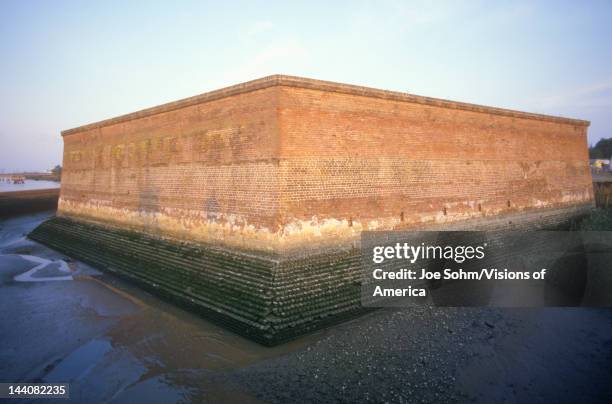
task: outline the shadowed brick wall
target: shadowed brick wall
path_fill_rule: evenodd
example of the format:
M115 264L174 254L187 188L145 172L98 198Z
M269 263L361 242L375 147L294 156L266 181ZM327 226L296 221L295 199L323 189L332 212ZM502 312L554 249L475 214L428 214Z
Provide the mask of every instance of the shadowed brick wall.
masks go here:
M243 94L239 94L148 116L79 131L64 136L64 165L59 213L65 215L181 238L208 240L232 240L241 244L241 237L249 235L255 238L266 228L268 233L277 227L278 213L277 159L278 143L276 112L276 88L270 87Z

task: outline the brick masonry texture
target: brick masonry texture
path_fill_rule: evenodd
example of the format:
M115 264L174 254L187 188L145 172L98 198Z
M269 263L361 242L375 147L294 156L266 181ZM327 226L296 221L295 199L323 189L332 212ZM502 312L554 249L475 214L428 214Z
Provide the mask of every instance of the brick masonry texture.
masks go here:
M417 226L540 208L548 208L586 203L592 200L592 185L587 159L586 124L531 119L462 109L457 109L333 92L285 86L281 88L279 125L281 137L280 187L281 211L284 223L309 222L314 214L318 221L333 219L360 230Z
M72 241L53 246L120 273L162 288L169 275L176 299L189 303L189 281L200 285L197 300L211 312L221 308L232 295L254 296L256 316L244 314L250 298L223 311L246 329L243 333L268 344L280 341L359 310L359 259L355 257L361 231L417 228L488 227L511 221L540 226L558 225L594 206L586 137L588 122L441 100L355 86L284 76L272 76L63 132L64 142L64 165L58 217L35 231L33 237L48 242L52 239ZM110 265L83 246L78 252L68 245L80 237L93 237L98 232L127 232L168 245L190 245L202 254L220 248L240 263L227 277L253 270L252 257L268 262L259 273L270 282L241 291L232 289L225 295L212 283L201 277L203 273L227 273L223 266L196 259L201 268L191 272L179 254L151 274L162 274L160 280L146 281L147 272L133 272L131 261ZM257 301L256 290L268 297ZM145 256L156 254L142 250Z

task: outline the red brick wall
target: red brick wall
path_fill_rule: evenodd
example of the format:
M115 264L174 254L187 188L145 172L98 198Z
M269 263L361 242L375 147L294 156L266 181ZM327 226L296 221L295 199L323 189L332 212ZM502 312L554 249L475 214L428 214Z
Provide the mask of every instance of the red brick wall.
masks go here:
M232 222L233 227L249 225L259 228L272 228L276 226L278 206L278 189L276 181L278 142L276 114L276 88L271 87L145 117L69 134L64 137L64 167L61 192L60 213L98 221L126 225L151 231L171 226L177 237L202 221L214 221L218 224ZM127 217L134 212L155 213L156 217ZM164 216L174 217L178 223L163 223Z
M433 106L393 100L291 87L286 86L281 90L279 120L281 139L281 194L284 223L292 220L309 221L316 215L318 221L330 218L362 223L387 218L398 227L422 222L441 221L545 207L555 207L586 203L593 197L588 158L585 126Z
M64 164L59 214L139 230L158 235L263 250L274 250L324 241L332 243L355 239L362 230L407 227L545 208L567 207L592 203L592 189L587 152L585 122L441 101L397 93L282 76L273 76L65 132Z

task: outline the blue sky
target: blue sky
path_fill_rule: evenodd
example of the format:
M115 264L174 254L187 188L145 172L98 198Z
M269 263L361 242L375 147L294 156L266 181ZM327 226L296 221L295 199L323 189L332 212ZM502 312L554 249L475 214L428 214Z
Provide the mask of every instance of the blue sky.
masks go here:
M62 130L275 73L295 75L413 93L421 95L590 120L589 142L612 136L612 1L395 1L368 2L350 1L265 2L109 1L2 1L0 10L0 170L44 170L61 162Z

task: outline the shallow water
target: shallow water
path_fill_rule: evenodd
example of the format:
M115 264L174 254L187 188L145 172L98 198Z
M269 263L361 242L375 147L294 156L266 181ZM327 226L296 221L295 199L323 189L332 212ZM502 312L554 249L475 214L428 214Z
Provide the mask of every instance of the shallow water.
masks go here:
M26 180L24 184L15 184L3 181L0 181L0 192L11 192L32 190L45 189L52 189L60 187L60 182L41 180Z

